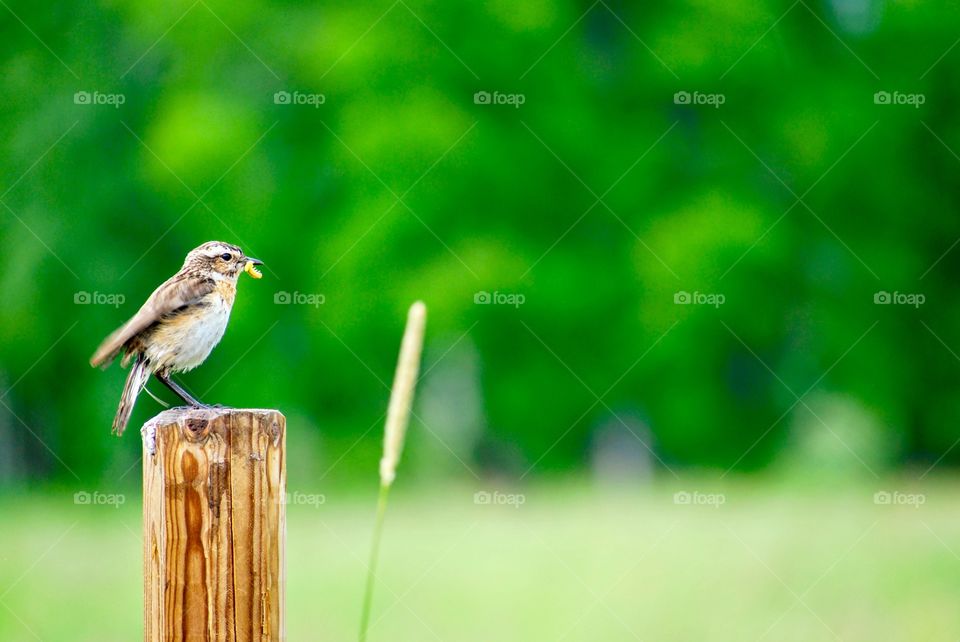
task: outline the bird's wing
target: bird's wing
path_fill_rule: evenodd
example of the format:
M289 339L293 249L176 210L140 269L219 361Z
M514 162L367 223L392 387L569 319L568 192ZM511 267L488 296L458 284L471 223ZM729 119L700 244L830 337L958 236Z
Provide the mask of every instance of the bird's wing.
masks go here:
M214 290L215 282L211 279L204 279L188 274L177 274L158 287L134 316L122 326L105 339L90 360L91 366L107 367L129 340L167 315L186 305L193 303Z

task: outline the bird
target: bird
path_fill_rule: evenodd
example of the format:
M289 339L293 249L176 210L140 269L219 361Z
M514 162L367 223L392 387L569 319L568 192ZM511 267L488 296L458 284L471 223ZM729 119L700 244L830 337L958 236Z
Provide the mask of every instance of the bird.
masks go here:
M181 269L153 292L135 315L103 341L89 361L92 366L106 369L122 351L121 366L125 367L132 361L112 426L112 432L118 436L122 435L129 421L136 399L152 375L193 408L209 408L170 378L172 374L189 371L203 363L224 335L236 294L238 279L242 271L259 280L262 275L256 268L263 261L247 256L238 246L218 241L210 241L199 246L188 253Z

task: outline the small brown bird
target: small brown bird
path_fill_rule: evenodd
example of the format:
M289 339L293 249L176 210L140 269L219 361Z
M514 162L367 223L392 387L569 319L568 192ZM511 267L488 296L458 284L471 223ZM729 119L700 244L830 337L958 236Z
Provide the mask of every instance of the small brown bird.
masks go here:
M170 378L171 374L189 371L202 363L221 339L225 331L235 298L238 276L245 271L256 279L262 276L254 266L262 265L262 261L246 256L238 246L212 240L189 252L180 271L157 288L134 316L121 327L104 340L89 362L95 367L107 367L120 352L125 353L120 363L124 367L133 360L113 424L113 430L119 437L127 426L137 397L152 374L191 407L207 407Z

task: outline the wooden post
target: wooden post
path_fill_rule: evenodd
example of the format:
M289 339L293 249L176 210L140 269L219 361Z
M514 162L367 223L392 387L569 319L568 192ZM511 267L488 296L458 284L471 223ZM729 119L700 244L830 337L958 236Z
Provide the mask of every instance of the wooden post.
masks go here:
M285 457L285 417L275 410L174 408L158 415L143 425L144 595L145 642L200 641L221 642L284 641Z

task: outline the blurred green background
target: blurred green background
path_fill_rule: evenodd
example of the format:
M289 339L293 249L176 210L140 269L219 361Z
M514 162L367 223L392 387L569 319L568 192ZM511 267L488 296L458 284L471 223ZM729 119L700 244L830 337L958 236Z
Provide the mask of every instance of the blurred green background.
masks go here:
M134 640L139 634L139 441L135 428L161 408L143 394L122 440L108 434L126 372L92 370L86 362L102 338L127 319L193 247L212 239L232 242L267 263L261 282L243 278L228 333L203 367L179 379L206 402L281 409L288 417L289 488L320 501L291 507L290 639L344 639L354 632L364 566L339 564L344 541L364 551L369 533L382 423L406 308L418 297L430 308L423 374L400 479L409 495L390 510L383 572L402 594L449 545L461 551L422 583L418 607L384 613L379 639L586 639L602 629L604 639L878 639L957 639L960 616L943 612L960 589L958 526L946 508L958 499L960 306L952 292L960 267L958 206L960 10L955 4L871 0L642 4L610 1L302 3L2 2L0 137L0 516L0 638ZM94 584L84 595L56 594L76 628L60 630L38 606L67 571ZM807 609L793 600L841 557L860 583L812 585ZM596 624L573 630L550 619L593 604ZM673 524L668 552L646 571L638 558ZM476 504L475 492L527 498L522 506ZM122 507L75 503L75 493L124 499Z

